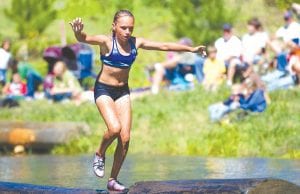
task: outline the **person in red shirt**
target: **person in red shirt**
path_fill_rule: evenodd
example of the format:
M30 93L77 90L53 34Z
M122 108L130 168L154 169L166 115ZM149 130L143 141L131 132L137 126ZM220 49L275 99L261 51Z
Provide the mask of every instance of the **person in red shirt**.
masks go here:
M22 81L21 77L18 73L14 73L12 76L12 80L9 84L8 82L3 89L3 94L8 95L6 96L12 98L17 99L24 98L26 94L27 90L26 84Z

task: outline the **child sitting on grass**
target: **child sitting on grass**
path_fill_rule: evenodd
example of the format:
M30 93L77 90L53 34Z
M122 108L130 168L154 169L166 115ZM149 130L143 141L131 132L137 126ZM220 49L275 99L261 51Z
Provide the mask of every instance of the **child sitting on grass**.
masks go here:
M13 73L12 77L12 81L6 84L3 89L3 94L7 96L5 97L11 98L17 100L24 99L25 95L26 95L27 89L26 84L22 81L21 76L17 73Z
M270 101L269 97L264 88L258 85L256 80L251 79L246 79L243 83L239 84L234 84L232 87L232 91L230 97L225 100L225 101L217 103L210 105L208 109L210 114L210 119L213 121L219 121L223 119L229 113L239 109L246 111L255 112L263 112L267 107L267 105Z
M49 99L53 100L55 102L59 102L65 100L70 100L74 101L76 105L80 104L84 101L93 101L93 93L88 91L84 92L80 85L78 80L77 79L72 73L72 72L67 69L66 65L63 61L59 61L54 64L53 73L46 76L45 80L44 81L44 86L45 96Z

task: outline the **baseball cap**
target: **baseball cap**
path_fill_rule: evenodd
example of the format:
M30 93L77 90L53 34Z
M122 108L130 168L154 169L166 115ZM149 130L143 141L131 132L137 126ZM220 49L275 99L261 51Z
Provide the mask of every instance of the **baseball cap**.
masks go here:
M229 24L227 23L223 25L223 30L226 31L230 31L232 28L233 27Z
M187 45L188 46L192 46L193 44L193 42L190 38L184 37L179 40L179 44Z
M293 15L291 11L286 11L284 14L284 19L288 19L293 17Z

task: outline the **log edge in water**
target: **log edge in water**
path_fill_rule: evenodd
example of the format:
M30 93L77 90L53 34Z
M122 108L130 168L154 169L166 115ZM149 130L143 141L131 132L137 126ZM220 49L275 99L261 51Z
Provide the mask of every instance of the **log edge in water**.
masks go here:
M250 194L271 193L275 193L296 194L300 193L300 186L297 185L284 180L269 178L261 178L255 179L215 179L193 180L182 180L160 181L150 181L138 182L131 186L129 190L129 194L154 193L208 193L212 194L225 193L245 193ZM0 193L7 193L11 194L20 193L29 193L33 194L42 193L46 194L55 193L89 194L109 193L105 190L101 190L77 188L69 188L50 186L28 184L20 183L4 182L0 182Z

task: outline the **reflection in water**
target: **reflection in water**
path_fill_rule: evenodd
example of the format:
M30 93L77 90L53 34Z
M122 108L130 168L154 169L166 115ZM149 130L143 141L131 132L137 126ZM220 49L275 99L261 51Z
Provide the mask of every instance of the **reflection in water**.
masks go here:
M261 178L270 177L284 179L300 185L300 160L288 160L253 158L239 158L235 159L225 158L208 158L177 156L143 155L129 155L123 166L119 179L125 184L129 186L138 181L155 180L197 179L243 178ZM0 181L6 181L69 187L94 188L105 188L106 184L106 179L108 179L112 162L112 156L107 156L106 169L106 175L104 179L95 178L91 166L93 155L68 156L36 155L30 156L9 157L5 156L0 157Z

